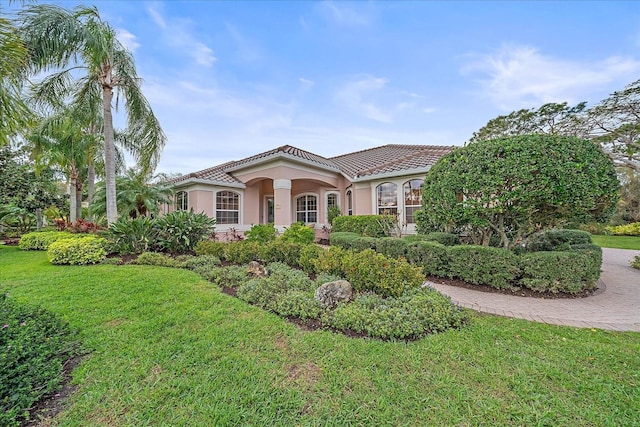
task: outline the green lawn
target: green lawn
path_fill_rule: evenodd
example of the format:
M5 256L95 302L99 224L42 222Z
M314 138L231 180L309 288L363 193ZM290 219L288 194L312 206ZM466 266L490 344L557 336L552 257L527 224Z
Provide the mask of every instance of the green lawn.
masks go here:
M0 290L23 302L40 304L63 317L81 331L83 342L92 352L74 373L73 380L79 387L58 420L61 426L105 426L346 425L382 425L627 426L640 425L640 333L621 333L553 326L475 314L469 327L409 343L350 338L326 331L307 331L221 292L192 272L158 267L124 266L61 267L49 265L43 252L27 252L0 246Z
M593 243L602 247L610 248L629 249L640 250L640 237L636 236L620 236L598 235L592 235L592 239Z

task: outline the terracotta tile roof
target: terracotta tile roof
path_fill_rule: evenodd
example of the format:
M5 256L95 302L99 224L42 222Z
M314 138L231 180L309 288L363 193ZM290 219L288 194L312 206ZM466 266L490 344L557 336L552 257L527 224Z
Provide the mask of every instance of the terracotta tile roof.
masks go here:
M218 183L243 184L233 176L233 171L273 158L282 156L290 158L297 158L307 163L315 164L319 167L341 172L351 179L376 175L424 168L435 163L442 156L451 151L453 147L424 145L406 145L391 144L329 158L323 157L301 149L288 145L283 146L236 161L232 161L196 172L184 175L171 181L175 184L191 179L199 179Z
M443 146L419 145L404 145L391 144L334 157L329 159L338 164L343 171L348 177L353 178L361 177L383 173L398 172L405 170L424 168L435 163L440 157L451 151L453 147Z

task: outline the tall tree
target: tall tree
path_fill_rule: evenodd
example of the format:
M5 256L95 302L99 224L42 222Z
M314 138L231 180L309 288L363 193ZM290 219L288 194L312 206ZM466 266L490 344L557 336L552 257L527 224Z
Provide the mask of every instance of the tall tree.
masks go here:
M55 70L55 72L40 83L36 92L47 99L57 98L61 100L71 98L71 104L96 106L95 99L101 99L103 121L107 220L110 224L117 220L116 182L115 161L116 157L113 122L114 94L116 107L121 96L128 121L124 147L133 154L142 169L153 170L166 141L166 137L147 100L143 95L132 54L117 40L114 29L100 18L97 9L80 6L70 10L51 5L34 5L26 8L20 12L22 37L29 49L33 72L39 72ZM73 77L82 68L85 74L77 80Z

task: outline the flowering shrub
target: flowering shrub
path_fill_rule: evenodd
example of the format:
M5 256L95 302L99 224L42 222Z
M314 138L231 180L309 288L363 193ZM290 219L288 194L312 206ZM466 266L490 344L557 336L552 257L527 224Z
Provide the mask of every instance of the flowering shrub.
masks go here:
M613 234L617 235L640 236L640 222L637 222L624 225L608 227L606 229Z

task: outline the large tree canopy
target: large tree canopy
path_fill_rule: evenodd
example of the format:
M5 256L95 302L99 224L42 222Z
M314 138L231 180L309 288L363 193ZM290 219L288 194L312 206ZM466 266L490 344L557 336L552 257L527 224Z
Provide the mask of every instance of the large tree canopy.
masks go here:
M455 227L468 231L476 244L488 245L492 235L498 235L504 248L512 248L537 231L559 226L568 221L581 221L602 220L611 214L618 198L619 185L613 164L598 146L588 141L572 137L537 135L527 135L483 141L457 149L441 158L427 174L423 188L423 211L418 219L418 225L423 229L441 228L448 231Z

